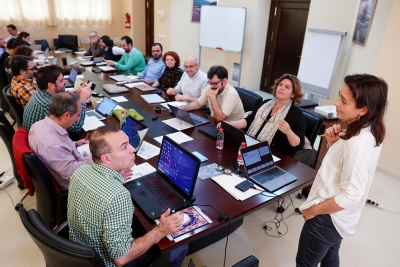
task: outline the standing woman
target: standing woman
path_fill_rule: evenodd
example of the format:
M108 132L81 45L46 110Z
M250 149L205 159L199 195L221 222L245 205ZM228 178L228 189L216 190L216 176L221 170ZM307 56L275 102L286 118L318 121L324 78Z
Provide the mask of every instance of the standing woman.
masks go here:
M161 77L151 86L158 87L161 89L166 90L169 88L173 88L177 85L180 80L183 73L181 69L179 68L180 62L180 58L176 52L172 51L167 51L163 56L163 60L166 66L166 67Z
M348 124L347 129L342 129L339 123L325 130L325 136L327 140L329 149L318 172L308 197L306 201L300 206L305 222L301 233L296 260L296 266L317 266L320 262L322 266L339 266L339 250L342 239L352 235L358 222L367 197L378 162L385 133L384 116L386 111L388 87L385 81L372 75L366 74L347 75L344 80L345 84L339 94L339 98L335 103L338 118L345 120Z

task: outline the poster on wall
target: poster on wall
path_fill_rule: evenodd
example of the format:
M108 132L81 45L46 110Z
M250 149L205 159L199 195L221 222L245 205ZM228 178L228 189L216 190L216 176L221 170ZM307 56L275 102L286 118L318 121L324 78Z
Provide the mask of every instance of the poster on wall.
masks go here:
M377 0L361 0L357 16L357 20L353 36L353 42L361 45L365 46L372 20L376 5Z
M217 4L217 0L193 0L192 18L192 22L200 22L201 8L204 5L212 5L216 6Z

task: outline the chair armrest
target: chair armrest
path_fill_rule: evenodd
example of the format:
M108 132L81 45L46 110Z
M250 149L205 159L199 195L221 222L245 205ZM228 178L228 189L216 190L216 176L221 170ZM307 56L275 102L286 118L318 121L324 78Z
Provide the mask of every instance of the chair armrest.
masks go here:
M307 149L303 149L295 152L291 155L293 158L301 162L306 165L310 166L310 167L314 168L316 159L317 152L313 149L311 150Z

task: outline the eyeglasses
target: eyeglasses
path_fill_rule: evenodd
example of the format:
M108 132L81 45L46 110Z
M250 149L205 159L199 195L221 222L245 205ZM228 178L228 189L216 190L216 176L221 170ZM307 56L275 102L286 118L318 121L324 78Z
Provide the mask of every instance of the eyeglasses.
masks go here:
M212 82L208 81L208 84L211 85L215 86L219 84L217 83L219 83L223 80L221 79L217 82Z
M190 65L188 66L184 66L185 69L193 68L197 65Z
M92 35L94 36L89 36L89 38L94 38L98 36L96 35Z

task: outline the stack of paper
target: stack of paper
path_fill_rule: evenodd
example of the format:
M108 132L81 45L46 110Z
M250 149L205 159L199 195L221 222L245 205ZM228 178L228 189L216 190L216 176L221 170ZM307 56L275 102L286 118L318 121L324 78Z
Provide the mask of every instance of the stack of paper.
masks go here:
M176 132L171 134L165 135L171 138L174 141L179 144L190 141L191 141L194 139L189 136L181 132ZM155 140L161 144L164 136L160 136L155 138L153 139Z
M84 125L82 127L83 130L87 132L93 130L94 130L101 126L105 125L104 123L100 121L94 116L85 116Z
M104 72L107 72L116 71L118 70L114 68L109 66L103 66L98 68L100 69Z
M138 165L135 165L131 168L133 173L131 178L130 179L125 181L125 183L139 178L146 175L151 173L156 172L156 169L148 163L146 162Z
M134 82L130 83L127 83L123 85L126 87L131 88L135 88L136 86L143 85L147 85L143 82Z
M153 104L165 102L165 100L157 94L147 94L143 95L142 93L141 97L149 104Z
M85 157L89 156L91 155L89 147L89 144L84 144L78 147L77 148L78 151Z
M147 160L157 155L159 155L160 151L160 148L153 145L145 141L143 141L138 152L137 151L137 156L138 156L146 160Z
M252 188L244 192L240 191L239 189L235 188L236 185L246 180L244 179L246 178L242 178L233 174L229 175L224 174L217 176L211 178L217 183L226 191L231 195L237 200L241 200L242 201L247 199L253 196L258 194L262 191L264 191L263 189L256 185L254 186L257 188L261 190L252 189Z
M188 102L184 101L171 101L173 102L164 103L160 104L163 106L168 109L169 109L169 108L168 104L172 106L177 107L183 106L188 104Z

